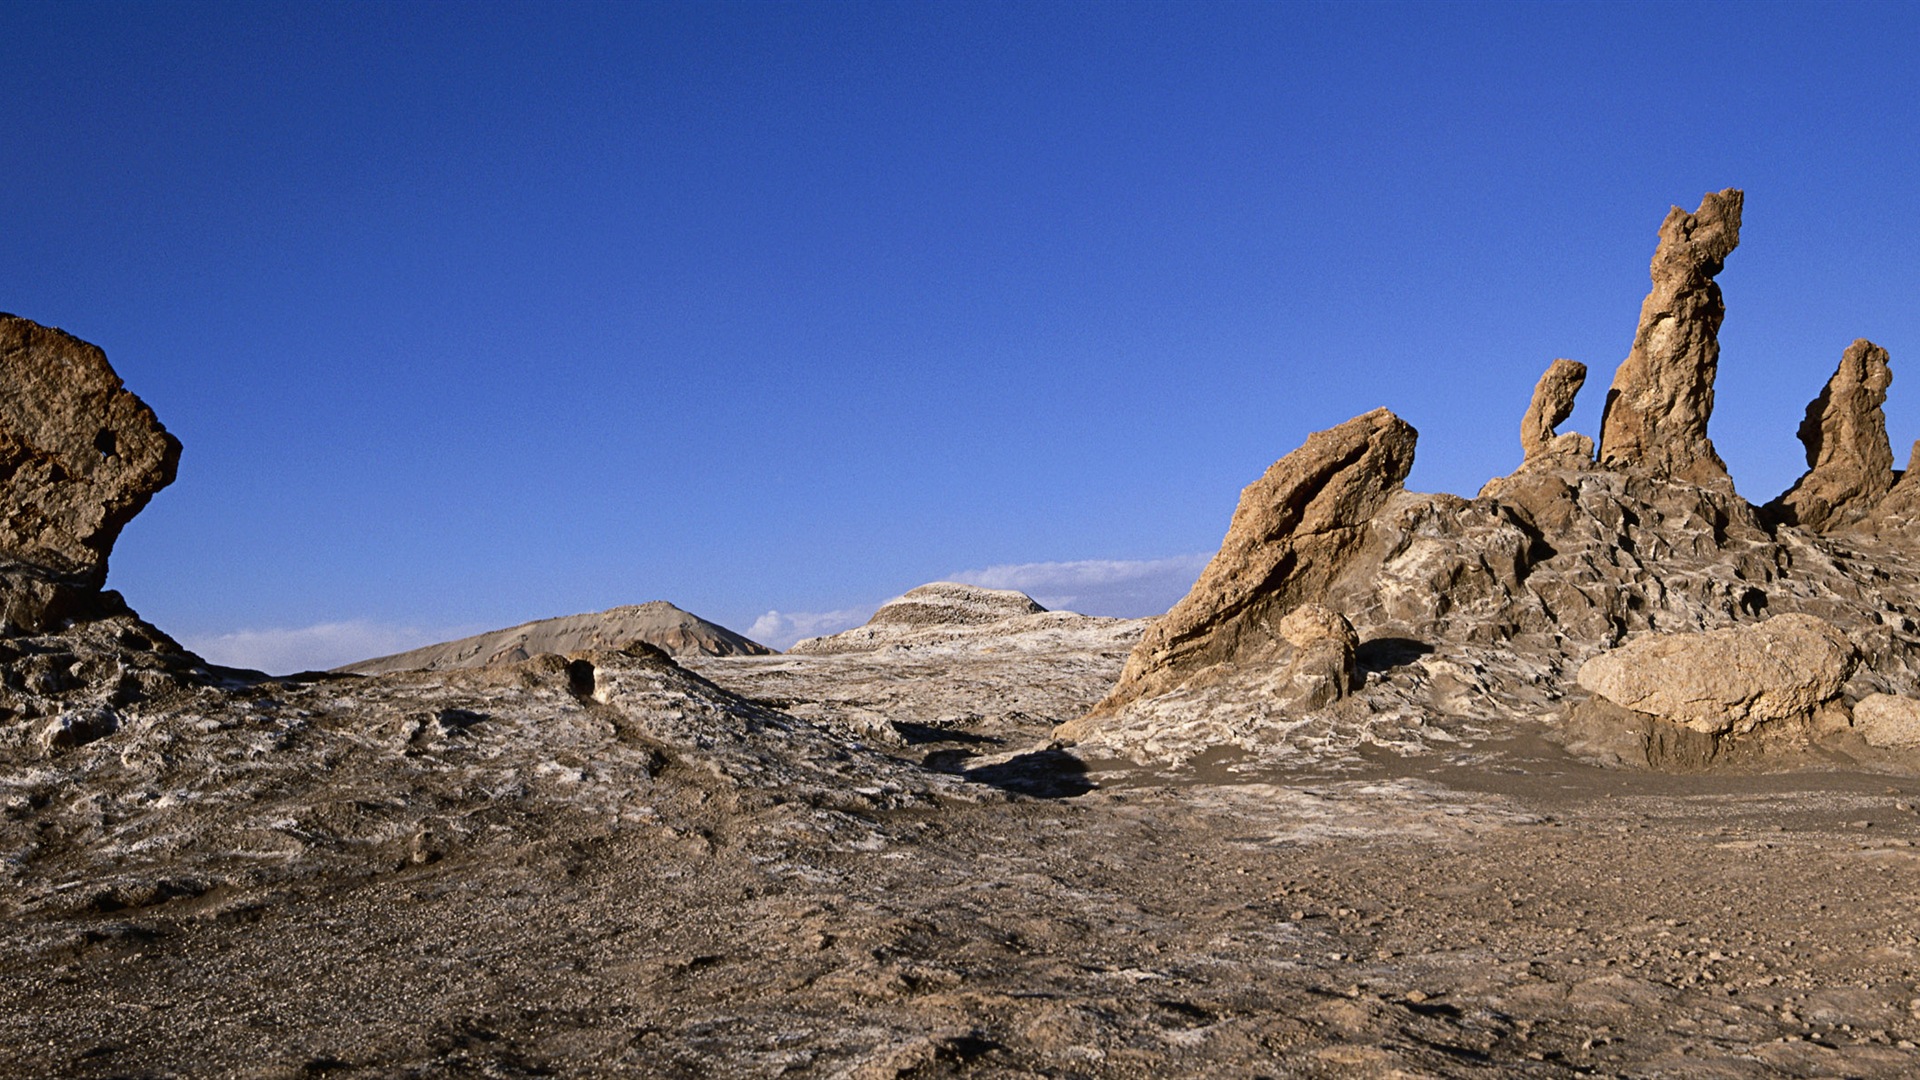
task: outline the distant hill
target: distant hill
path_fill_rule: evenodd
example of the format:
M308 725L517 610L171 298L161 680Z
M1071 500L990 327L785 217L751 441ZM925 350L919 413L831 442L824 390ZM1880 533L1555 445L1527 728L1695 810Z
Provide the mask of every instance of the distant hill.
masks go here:
M589 613L546 619L342 666L335 671L367 675L406 670L438 670L485 667L524 659L543 653L565 654L588 648L615 648L639 638L673 655L696 654L712 656L771 655L774 650L660 600Z

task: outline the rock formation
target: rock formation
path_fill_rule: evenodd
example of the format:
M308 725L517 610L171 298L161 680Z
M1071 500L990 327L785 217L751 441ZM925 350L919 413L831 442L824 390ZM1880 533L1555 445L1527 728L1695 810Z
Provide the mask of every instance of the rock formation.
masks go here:
M122 711L171 697L230 672L214 671L136 615L116 592L102 590L111 548L121 528L173 477L181 448L140 400L125 389L99 349L61 332L15 316L0 315L0 531L0 727L0 754L36 755L63 752L108 737L120 727Z
M1717 334L1725 313L1721 290L1714 279L1739 241L1743 193L1732 189L1705 196L1694 214L1674 206L1660 227L1660 241L1651 264L1652 289L1643 303L1632 349L1614 377L1603 415L1599 451L1601 463L1616 469L1635 469L1705 485L1732 484L1707 434L1719 353Z
M514 663L542 654L569 654L580 650L622 648L637 640L658 648L670 655L769 655L774 651L730 630L682 610L663 600L619 607L596 613L551 618L342 666L339 672L369 675L401 670L442 670L475 668Z
M1135 649L1115 689L1090 715L1115 713L1133 699L1165 692L1213 666L1266 663L1284 642L1277 629L1279 620L1303 601L1320 597L1366 539L1368 521L1400 487L1412 464L1417 432L1384 407L1312 436L1244 490L1220 550L1186 598L1155 623Z
M1521 440L1525 461L1532 461L1549 456L1575 455L1591 459L1594 450L1591 440L1580 434L1556 435L1555 429L1572 414L1577 393L1584 383L1587 373L1586 365L1567 359L1555 359L1539 381L1521 423Z
M1784 614L1754 625L1735 626L1698 634L1645 635L1587 661L1578 673L1578 685L1619 705L1709 735L1744 734L1764 722L1811 717L1813 710L1837 697L1852 670L1856 654L1846 635L1825 620L1806 614Z
M61 332L15 316L0 314L0 383L8 391L0 399L0 556L76 579L96 589L105 582L109 552L122 527L145 506L151 497L174 479L181 447L139 398L125 390L100 349Z
M1141 639L1111 695L1055 734L1099 754L1178 760L1222 744L1283 756L1304 745L1418 744L1451 723L1473 727L1531 717L1560 718L1612 697L1647 761L1709 760L1727 740L1760 746L1765 728L1824 739L1849 702L1876 692L1920 697L1920 552L1908 528L1920 526L1920 482L1910 470L1897 485L1876 442L1882 378L1871 345L1856 346L1807 425L1816 477L1799 487L1851 515L1884 491L1873 510L1840 533L1786 526L1739 497L1707 438L1722 308L1713 277L1738 238L1741 193L1727 190L1666 219L1634 350L1616 375L1598 461L1553 432L1578 389L1577 366L1557 361L1537 386L1522 429L1527 460L1472 499L1404 491L1413 433L1382 410L1313 436L1244 493L1223 547L1192 592ZM1348 620L1358 636L1353 690L1291 699L1282 691L1303 648L1278 631L1287 615L1315 604ZM1818 705L1818 724L1778 722Z
M1916 471L1916 466L1920 466L1920 440L1916 440L1910 450L1907 469L1898 475L1892 487L1876 504L1868 521L1864 522L1889 533L1920 526L1920 471Z
M1806 450L1809 471L1767 508L1784 521L1819 531L1865 518L1894 485L1893 457L1882 410L1892 378L1886 350L1862 338L1846 349L1836 371L1818 397L1808 404L1798 435Z

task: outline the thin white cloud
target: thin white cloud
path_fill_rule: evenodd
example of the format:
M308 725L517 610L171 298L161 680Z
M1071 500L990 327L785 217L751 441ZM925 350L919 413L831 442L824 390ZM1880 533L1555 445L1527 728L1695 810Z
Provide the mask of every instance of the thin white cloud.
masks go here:
M863 624L872 616L878 605L865 605L824 612L785 612L770 610L756 619L746 632L747 637L776 649L785 650L801 639L835 633Z
M1028 594L1045 607L1094 615L1141 617L1162 614L1188 592L1211 557L1204 553L1143 560L1088 560L998 565L956 573L950 580L992 588L1015 589Z
M280 674L309 670L324 670L350 663L462 637L479 631L469 627L437 630L356 620L292 628L247 629L221 634L182 637L182 644L213 663Z

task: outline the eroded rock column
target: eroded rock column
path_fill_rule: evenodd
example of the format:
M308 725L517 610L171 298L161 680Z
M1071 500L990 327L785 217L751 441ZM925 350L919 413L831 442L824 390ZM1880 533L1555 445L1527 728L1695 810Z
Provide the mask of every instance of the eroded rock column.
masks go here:
M1882 410L1892 378L1887 351L1864 338L1849 345L1828 384L1808 406L1798 434L1805 447L1809 471L1768 507L1787 522L1819 530L1864 517L1894 487L1893 456Z
M1707 434L1719 353L1717 334L1725 313L1721 290L1714 279L1738 243L1743 193L1735 188L1705 196L1698 210L1690 214L1675 206L1660 227L1660 241L1651 264L1652 290L1644 301L1632 349L1615 374L1603 416L1599 455L1602 465L1717 486L1731 486L1731 481Z

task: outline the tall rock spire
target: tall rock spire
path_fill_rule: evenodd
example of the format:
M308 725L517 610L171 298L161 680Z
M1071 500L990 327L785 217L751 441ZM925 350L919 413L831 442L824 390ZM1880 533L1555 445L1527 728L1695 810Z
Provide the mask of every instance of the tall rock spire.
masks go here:
M1815 529L1825 529L1863 518L1894 485L1893 456L1882 410L1892 378L1887 350L1861 338L1846 349L1835 373L1819 396L1809 404L1798 434L1806 449L1809 471L1768 507L1787 521Z
M1674 206L1660 227L1660 242L1651 263L1652 289L1643 304L1632 351L1616 372L1603 414L1600 448L1600 463L1611 468L1631 469L1712 486L1731 486L1730 479L1707 434L1719 353L1717 334L1726 310L1715 278L1739 240L1743 194L1738 188L1705 195L1698 210L1690 214Z

